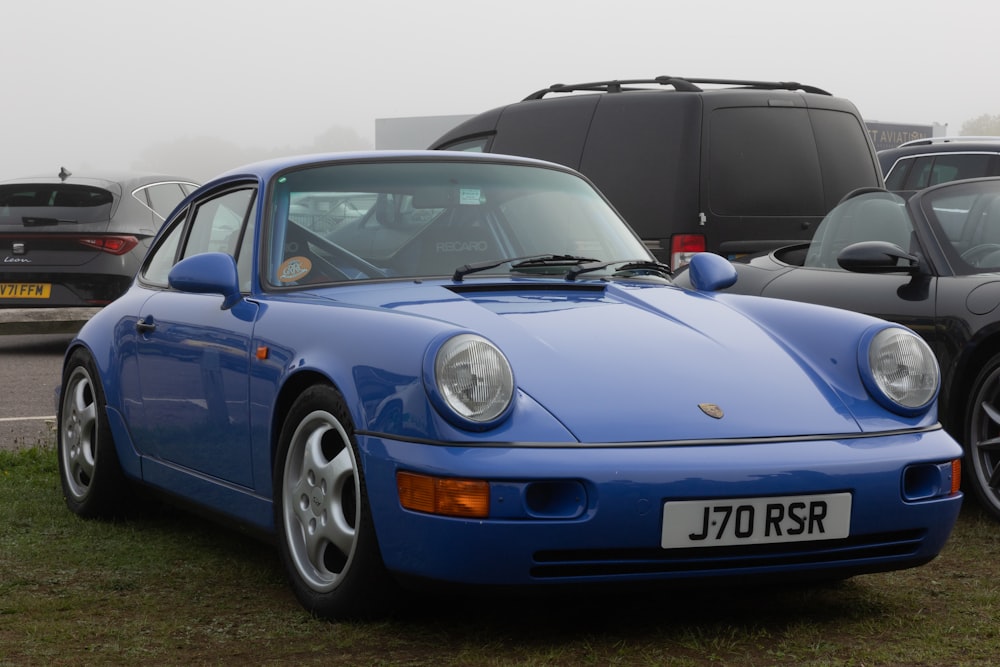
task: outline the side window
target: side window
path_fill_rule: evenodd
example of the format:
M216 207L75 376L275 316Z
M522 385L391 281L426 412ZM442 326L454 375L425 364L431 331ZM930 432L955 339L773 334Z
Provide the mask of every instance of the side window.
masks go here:
M205 252L225 252L236 258L242 288L249 289L252 271L253 223L247 226L245 234L240 235L255 197L255 188L240 188L198 203L167 230L150 254L141 273L144 282L158 286L167 287L169 270L181 259Z
M149 186L133 194L141 201L151 207L160 218L165 220L187 194L179 183L160 183Z
M933 158L929 156L924 156L915 159L911 168L910 168L902 189L909 190L917 190L926 187L929 183L933 162Z
M141 274L143 281L157 286L164 287L168 285L167 275L175 262L185 226L183 222L184 216L181 216L178 222L171 227L152 251Z
M907 252L913 252L913 227L909 217L906 213L904 200L897 196L874 193L860 195L839 205L827 215L817 229L809 247L804 266L842 270L837 261L837 257L844 248L855 243L870 241L880 241L894 244Z
M885 177L885 186L887 190L903 190L907 176L915 160L908 158L901 158L891 167L889 172Z
M940 155L934 162L929 185L935 185L941 183L985 176L989 175L990 160L991 156L987 154L967 153L965 154Z
M240 231L253 199L254 189L242 189L229 192L196 205L190 227L190 232L183 253L182 258L205 252L223 252L236 257Z
M238 254L236 258L241 291L245 292L249 292L251 288L253 261L254 253L253 253L256 222L255 216L251 214L249 218L248 222L243 231Z

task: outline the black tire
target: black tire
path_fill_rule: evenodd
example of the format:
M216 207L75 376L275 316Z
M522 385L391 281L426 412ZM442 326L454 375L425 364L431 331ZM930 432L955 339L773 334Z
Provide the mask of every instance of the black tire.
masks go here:
M963 479L966 487L971 488L975 496L982 505L995 519L1000 520L1000 354L990 359L975 379L967 408L965 424L965 459L963 467Z
M293 404L282 426L273 479L275 522L279 552L292 590L305 609L320 617L345 620L378 616L387 612L395 591L391 578L385 568L376 539L351 418L342 396L331 386L317 385L305 390Z
M105 395L93 360L85 350L77 349L72 353L64 367L57 420L57 454L62 488L67 506L77 515L87 518L109 518L121 515L128 509L131 497L129 484L122 470L107 420Z

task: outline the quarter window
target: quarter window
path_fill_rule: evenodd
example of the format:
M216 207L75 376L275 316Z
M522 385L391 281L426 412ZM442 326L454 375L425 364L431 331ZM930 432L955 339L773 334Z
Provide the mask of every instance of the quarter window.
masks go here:
M248 224L244 233L244 221L253 217L249 215L256 191L250 187L232 191L196 204L192 212L182 217L165 232L163 237L151 253L142 274L144 282L163 287L167 287L169 270L181 259L205 252L224 252L236 258L242 288L249 289L251 279L253 226Z

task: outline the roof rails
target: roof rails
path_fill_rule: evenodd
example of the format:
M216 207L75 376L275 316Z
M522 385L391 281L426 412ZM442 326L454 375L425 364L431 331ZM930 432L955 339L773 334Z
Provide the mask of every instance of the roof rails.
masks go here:
M632 90L649 90L648 85L672 86L676 91L691 92L704 92L698 84L722 85L738 88L761 90L780 90L797 91L825 95L832 94L820 88L795 82L777 82L725 79L676 77L664 75L653 78L614 80L575 84L554 84L544 89L534 92L523 100L541 99L549 93L593 92L616 93Z
M989 142L990 143L1000 142L1000 136L967 136L959 135L957 136L944 136L916 139L902 143L898 147L947 143Z

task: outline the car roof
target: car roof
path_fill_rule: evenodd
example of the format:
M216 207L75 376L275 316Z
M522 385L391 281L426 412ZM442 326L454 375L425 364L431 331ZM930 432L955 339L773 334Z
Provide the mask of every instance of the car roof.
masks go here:
M659 87L668 86L679 92L689 92L712 93L724 91L742 90L803 92L830 96L832 94L817 87L796 82L783 82L693 77L679 77L663 75L652 78L622 79L573 84L554 84L544 89L535 92L525 97L523 101L540 99L552 93L599 92L614 94L624 92L653 90ZM703 89L699 84L725 87L719 88Z
M573 173L585 178L577 172L563 165L536 159L517 156L463 151L422 150L382 150L324 153L286 156L247 164L224 172L210 182L230 180L237 177L253 177L266 180L282 170L304 165L328 163L327 164L370 161L375 162L384 162L414 160L443 162L452 161L472 162L477 161L543 166Z

